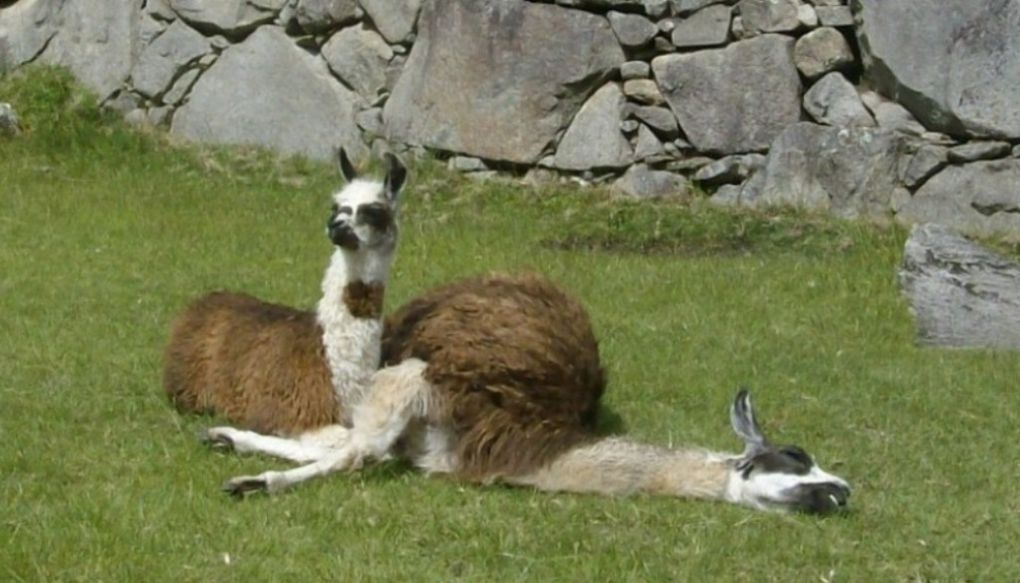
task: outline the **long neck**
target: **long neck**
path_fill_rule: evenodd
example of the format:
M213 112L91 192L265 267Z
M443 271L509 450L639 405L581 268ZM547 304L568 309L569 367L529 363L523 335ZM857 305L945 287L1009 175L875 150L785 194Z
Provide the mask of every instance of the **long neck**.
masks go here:
M641 444L618 438L609 438L566 452L546 467L531 475L512 479L511 482L552 491L586 492L613 495L639 493L713 499L728 499L728 487L733 469L729 456L697 449L673 449Z
M348 410L359 398L379 364L382 327L381 316L384 291L392 254L356 253L337 249L333 255L322 284L322 297L317 308L318 321L323 330L323 341L328 362L332 375L333 388L344 411Z

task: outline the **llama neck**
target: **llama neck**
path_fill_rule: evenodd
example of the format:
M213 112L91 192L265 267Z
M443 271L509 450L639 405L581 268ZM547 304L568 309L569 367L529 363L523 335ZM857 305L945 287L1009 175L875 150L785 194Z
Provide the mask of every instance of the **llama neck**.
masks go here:
M618 438L608 438L567 452L539 471L526 477L510 480L515 483L534 486L544 490L599 493L610 495L623 495L639 493L710 499L728 499L728 489L733 466L728 456L697 449L672 449L641 444Z
M359 398L379 364L382 326L381 317L384 289L392 254L359 254L338 249L334 253L322 284L322 296L317 308L317 319L323 331L323 342L335 393L345 412Z

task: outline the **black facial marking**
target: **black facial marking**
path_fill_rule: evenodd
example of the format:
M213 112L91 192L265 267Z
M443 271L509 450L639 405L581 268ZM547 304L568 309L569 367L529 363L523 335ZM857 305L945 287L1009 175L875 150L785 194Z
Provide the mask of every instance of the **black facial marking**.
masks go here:
M810 472L814 464L809 455L800 448L795 446L785 446L780 448L771 448L756 455L747 461L747 468L742 470L742 475L746 479L752 471L760 471L766 473L779 473L797 475L805 475Z
M380 203L371 203L359 207L357 214L357 221L363 223L367 224L379 230L385 230L392 224L393 220L392 212L387 205Z
M339 207L338 212L341 214L346 214L350 215L353 214L353 208L347 205Z
M840 484L830 483L818 483L816 484L804 484L796 487L790 492L795 509L803 512L815 514L826 514L846 508L850 493L849 489Z

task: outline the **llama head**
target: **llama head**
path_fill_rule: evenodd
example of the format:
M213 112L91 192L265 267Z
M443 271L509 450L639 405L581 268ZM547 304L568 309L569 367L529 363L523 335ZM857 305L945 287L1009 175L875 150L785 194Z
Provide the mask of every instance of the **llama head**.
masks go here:
M398 234L397 221L399 195L407 175L406 168L394 154L385 155L386 173L384 179L380 181L360 178L343 149L338 151L338 164L340 172L346 184L342 189L334 194L332 210L326 229L329 239L339 248L348 252L360 252L371 251L390 253L395 249Z
M742 455L734 459L727 488L727 498L734 502L762 509L802 511L807 513L824 514L844 509L851 490L846 481L822 470L802 448L790 445L772 445L765 437L755 417L748 391L743 389L737 394L730 411L731 424L735 432L746 444Z

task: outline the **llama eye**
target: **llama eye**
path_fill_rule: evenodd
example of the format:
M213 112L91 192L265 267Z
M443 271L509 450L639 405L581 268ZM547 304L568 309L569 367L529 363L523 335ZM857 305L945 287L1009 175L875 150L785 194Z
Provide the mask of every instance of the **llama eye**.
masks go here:
M798 463L807 466L811 466L813 463L809 455L803 450L794 446L789 446L781 449L780 453Z

